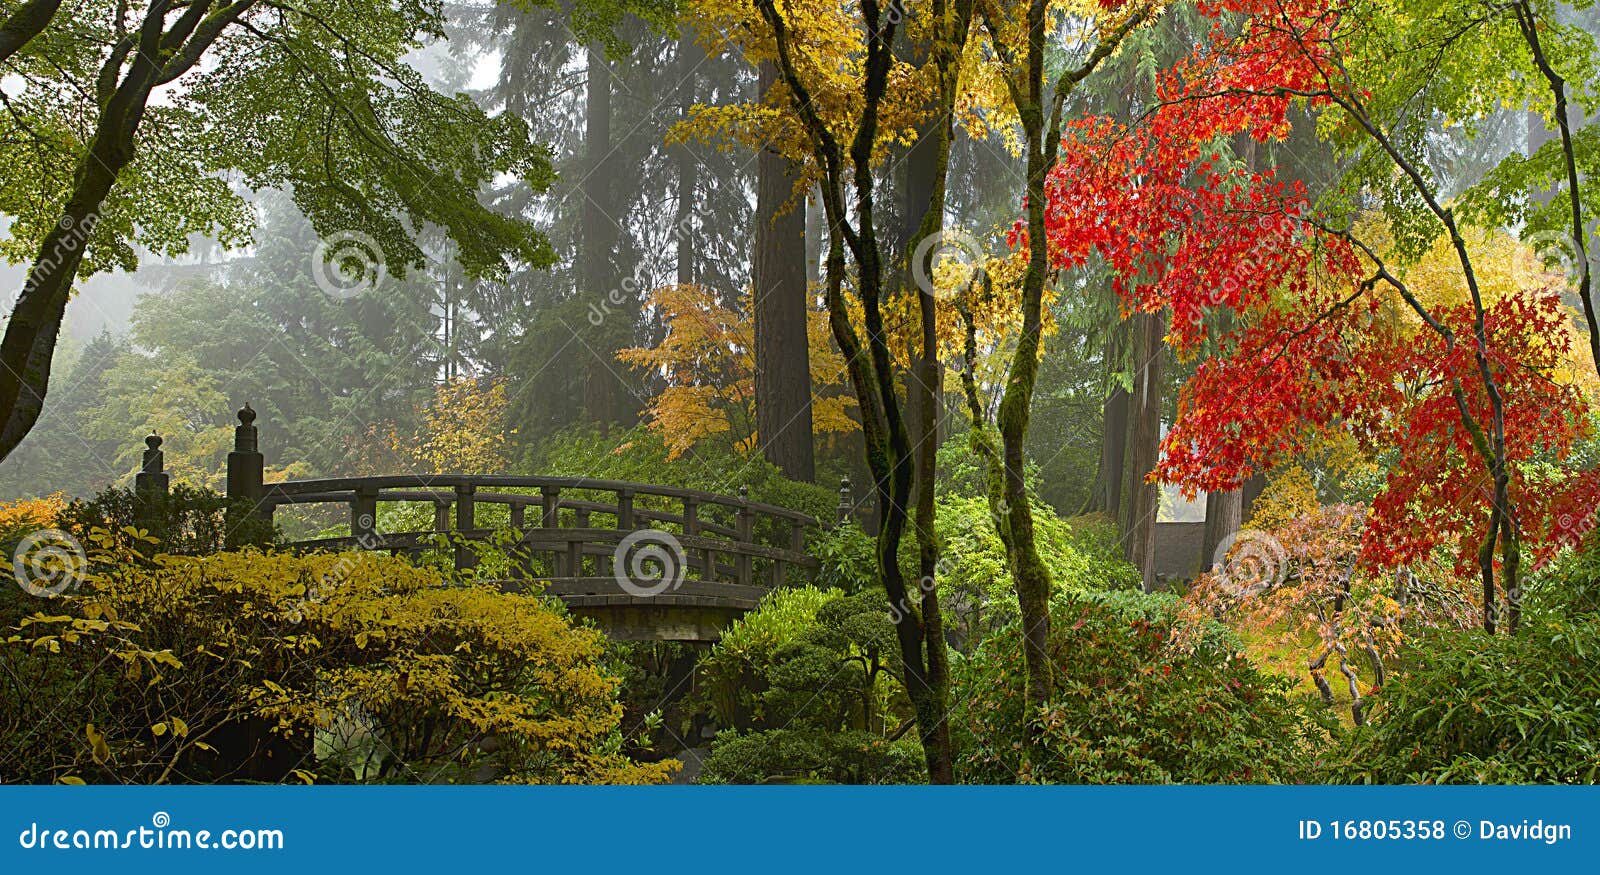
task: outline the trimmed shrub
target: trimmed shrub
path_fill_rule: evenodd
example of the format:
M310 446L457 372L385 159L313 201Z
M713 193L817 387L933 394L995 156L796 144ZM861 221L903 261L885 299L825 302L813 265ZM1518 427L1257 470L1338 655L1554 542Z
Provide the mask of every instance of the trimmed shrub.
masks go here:
M892 741L875 733L853 730L831 733L782 729L747 733L727 732L720 734L699 778L701 784L761 783L766 784L906 784L926 781L926 766L921 747L913 740Z
M952 725L958 755L958 779L973 783L1163 783L1282 782L1302 778L1312 750L1325 742L1324 731L1302 698L1290 695L1288 682L1259 672L1235 650L1223 630L1210 630L1189 650L1173 647L1176 598L1122 592L1059 596L1053 601L1051 642L1056 694L1040 714L1026 712L1020 630L1014 623L984 641L970 657L955 662ZM1043 758L1032 760L1025 741L1028 722L1037 722L1042 738Z
M801 588L774 591L758 609L736 623L701 664L701 695L711 713L728 729L716 737L702 783L764 783L778 780L863 783L900 782L922 771L922 754L916 742L891 740L909 721L909 704L895 676L898 650L883 591L869 590L856 594Z

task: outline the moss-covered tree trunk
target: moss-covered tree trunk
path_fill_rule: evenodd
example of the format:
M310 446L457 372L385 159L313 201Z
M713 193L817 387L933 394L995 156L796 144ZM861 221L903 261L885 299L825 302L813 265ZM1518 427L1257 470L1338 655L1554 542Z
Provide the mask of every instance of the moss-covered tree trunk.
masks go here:
M1047 104L1045 74L1047 0L1030 0L1026 13L1027 43L1021 65L1005 50L1000 60L1008 69L1008 87L1023 128L1027 154L1026 203L1029 256L1021 290L1021 326L997 416L1001 438L1000 513L996 523L1002 529L1021 616L1026 677L1026 695L1031 723L1047 703L1053 690L1049 653L1051 577L1037 549L1024 472L1026 438L1041 349L1043 293L1050 269L1045 214L1045 182L1060 147L1063 105L1073 89L1119 46L1128 33L1148 19L1154 10L1146 5L1132 11L1119 27L1101 34L1100 41L1083 64L1059 77ZM983 6L983 16L998 51L1009 33L1004 22L995 18L991 8ZM1031 745L1039 741L1036 725L1027 730Z
M4 61L17 52L48 25L61 4L61 0L29 0L16 7L0 24L0 63Z
M164 19L168 7L160 3L147 12L136 43L129 41L114 49L100 78L115 88L106 94L92 137L75 171L71 192L57 224L44 237L0 341L0 460L11 454L41 416L57 340L74 279L97 226L102 206L117 184L118 175L133 161L137 136L151 92L166 71L162 65L178 63L162 47L183 44L199 23L199 13L191 10L169 26ZM47 17L37 25L41 29L55 10L39 9L33 12ZM117 79L121 64L131 50L134 54L125 72ZM32 25L18 18L19 40ZM14 16L23 16L27 9L18 9Z
M885 264L877 234L873 156L878 126L878 110L887 87L898 15L887 15L878 0L866 0L860 5L867 43L860 115L847 153L818 113L806 83L795 66L791 32L773 0L758 0L758 9L775 36L777 70L790 91L793 109L801 120L823 177L822 200L829 229L825 287L831 329L844 357L861 412L864 444L878 510L876 562L893 617L904 685L912 704L931 782L948 783L954 778L947 723L947 685L943 635L936 593L921 587L914 601L899 560L899 549L910 523L915 491L915 460L898 391L899 376L889 349L882 307L885 290ZM858 333L844 295L846 247L857 264L856 283L864 332ZM854 191L853 216L845 201L847 182Z

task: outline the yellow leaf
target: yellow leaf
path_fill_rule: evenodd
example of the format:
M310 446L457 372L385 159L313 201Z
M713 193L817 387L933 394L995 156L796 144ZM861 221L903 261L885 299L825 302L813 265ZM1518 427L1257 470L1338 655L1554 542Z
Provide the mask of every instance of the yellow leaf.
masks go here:
M57 782L64 785L83 786L87 783L82 778L75 776L63 776Z
M91 747L91 756L97 764L104 764L110 757L110 751L104 735L96 729L92 722L86 725L85 733Z
M168 726L166 722L159 722L151 726L152 733L157 737L165 735L168 730Z

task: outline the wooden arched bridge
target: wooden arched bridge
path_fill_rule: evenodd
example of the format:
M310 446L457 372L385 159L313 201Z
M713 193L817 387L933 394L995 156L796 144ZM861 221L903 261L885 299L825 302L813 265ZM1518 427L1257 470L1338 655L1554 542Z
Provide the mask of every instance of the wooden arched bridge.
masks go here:
M802 578L817 566L804 547L821 522L808 514L749 500L745 486L734 496L666 486L571 477L454 474L373 476L264 483L254 412L245 405L228 460L227 493L232 502L270 520L280 508L336 505L348 509L348 534L293 542L288 546L304 550L378 550L413 556L441 549L453 551L456 568L465 570L479 563L478 544L493 544L504 559L495 568L495 579L508 589L541 591L561 599L577 615L591 617L616 640L716 641L728 623L753 607L771 589ZM420 504L431 509L432 526L410 531L383 531L379 505ZM136 490L166 490L159 439L151 436ZM386 518L426 519L427 514L390 514Z

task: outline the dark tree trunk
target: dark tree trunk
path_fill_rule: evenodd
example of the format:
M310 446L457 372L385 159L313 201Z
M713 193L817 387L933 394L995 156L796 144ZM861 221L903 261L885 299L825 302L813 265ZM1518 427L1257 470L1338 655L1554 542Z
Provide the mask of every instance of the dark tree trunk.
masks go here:
M756 432L764 457L790 478L809 482L815 478L815 470L808 347L805 215L803 206L792 204L799 172L791 161L768 147L758 156L758 174L753 285ZM759 67L761 96L779 79L775 65L767 61Z
M1134 316L1135 356L1131 465L1128 471L1130 506L1127 546L1127 558L1140 571L1143 590L1148 592L1154 589L1155 525L1160 503L1160 487L1146 481L1146 476L1154 470L1158 461L1161 423L1165 349L1165 313L1141 313Z
M1241 490L1242 496L1241 526L1252 518L1254 504L1264 490L1267 482L1265 475L1257 473L1244 483Z
M1206 497L1206 514L1202 547L1199 559L1199 569L1203 571L1210 569L1219 557L1215 555L1219 545L1239 531L1243 520L1243 490L1208 493Z
M633 316L637 311L636 301L626 300L614 264L619 219L614 197L613 175L608 157L612 150L611 133L611 73L602 45L589 46L586 76L584 174L580 184L583 196L578 257L578 295L596 305L591 308L584 354L588 356L584 375L586 411L590 420L604 425L629 419L627 389L620 376L620 366L615 360L615 352L625 345L631 334Z
M1128 442L1128 424L1130 396L1119 380L1112 379L1103 409L1103 424L1095 494L1093 507L1116 521L1121 517L1125 466ZM1112 327L1107 339L1106 350L1106 369L1108 376L1114 376L1120 371L1126 339L1124 326L1120 324Z
M872 156L878 130L878 113L893 63L891 49L898 17L887 17L875 2L861 7L867 49L862 90L863 104L858 127L849 145L849 168L843 149L813 105L803 78L797 73L785 21L773 0L757 0L757 8L774 32L777 54L795 111L805 125L825 178L823 197L829 228L825 291L831 328L843 355L860 405L864 446L877 503L876 563L893 615L904 686L912 704L931 783L948 783L954 778L949 737L943 636L935 587L920 592L920 605L912 601L898 553L913 501L915 468L906 424L898 397L899 381L887 337L881 305L885 291L885 266L875 226L875 184ZM858 332L844 297L846 241L858 267L857 286L863 332ZM843 196L847 172L853 182L855 227Z
M694 258L694 212L698 165L690 147L686 141L673 148L673 160L676 173L677 197L675 212L674 237L676 248L676 284L690 285L696 282L697 273ZM677 67L680 119L687 119L697 99L696 69L705 56L703 50L695 40L693 34L686 31L677 42Z
M922 733L932 783L953 783L953 750L946 712L949 693L949 667L943 614L938 591L938 573L942 550L936 531L936 469L941 430L939 417L943 370L939 361L936 302L932 289L915 285L908 257L900 263L900 283L918 302L920 348L912 363L908 391L909 425L914 463L914 522L917 536L920 604L929 693L920 704L919 723L932 724L932 731ZM901 251L911 256L925 239L942 233L946 194L946 180L953 130L946 108L954 104L958 78L957 59L967 39L970 12L957 11L956 32L946 35L935 48L926 44L912 45L912 54L920 67L935 50L940 87L927 109L932 122L922 126L908 156L905 173ZM942 18L942 7L936 4L934 13Z
M927 108L933 119L920 127L916 141L904 153L901 179L901 226L897 248L905 256L898 265L899 281L911 296L927 294L912 282L912 273L906 269L911 255L924 237L943 232L944 187L950 144L947 119L941 122L934 105ZM925 313L919 305L921 340L924 354L914 360L908 376L907 419L917 467L917 512L931 530L934 515L935 467L942 430L939 421L943 369L938 365L934 302L930 295ZM918 68L927 63L928 46L911 44L907 50L908 60ZM939 558L937 548L932 546L932 533L924 533L931 549L925 557L924 575L930 575Z

